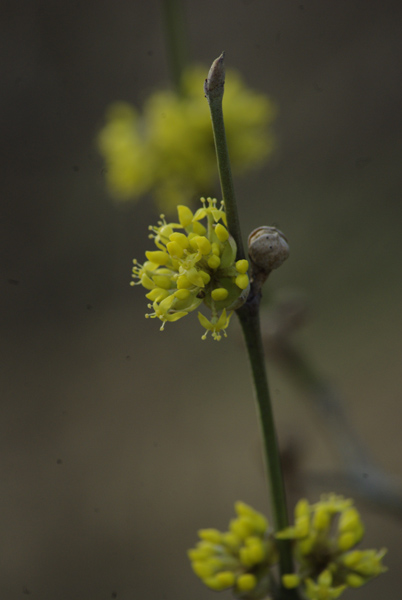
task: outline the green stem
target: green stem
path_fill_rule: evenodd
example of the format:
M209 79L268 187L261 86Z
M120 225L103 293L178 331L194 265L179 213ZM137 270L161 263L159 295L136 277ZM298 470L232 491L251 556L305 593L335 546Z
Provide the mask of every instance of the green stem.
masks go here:
M165 35L169 60L171 75L175 88L178 93L182 93L182 74L188 63L188 49L185 22L184 10L182 0L161 0L164 20Z
M288 520L285 489L283 480L279 449L276 433L271 401L267 378L264 353L261 334L259 314L259 297L255 297L252 301L248 302L242 307L237 312L242 328L246 344L253 380L264 447L264 456L270 491L270 495L274 525L276 531L286 528L289 524ZM291 573L293 568L289 542L277 542L280 547L280 574Z
M269 484L274 525L276 531L283 529L288 526L287 506L278 445L266 373L264 352L262 342L259 317L260 294L255 292L252 285L248 301L237 312L243 331L251 367L257 405L264 445L265 462ZM225 79L224 64L224 53L212 65L205 83L204 89L210 108L221 186L228 222L228 229L236 242L238 251L237 259L244 258L243 246L225 133L222 106ZM280 553L280 575L293 572L293 565L290 541L277 541ZM281 600L289 600L298 598L297 590L287 590L281 586L278 597Z
M205 94L209 104L219 173L222 193L222 197L225 203L225 208L227 216L228 228L237 245L237 259L241 259L245 258L234 188L225 131L223 115L222 102L224 90L225 75L224 66L224 52L222 55L215 60L210 70L204 86Z

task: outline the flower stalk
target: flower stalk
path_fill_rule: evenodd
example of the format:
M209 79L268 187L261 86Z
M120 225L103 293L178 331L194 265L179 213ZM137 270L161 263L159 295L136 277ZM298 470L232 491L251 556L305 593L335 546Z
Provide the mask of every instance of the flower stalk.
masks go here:
M250 294L245 304L236 311L241 324L249 358L263 439L265 462L271 498L274 529L278 531L288 527L288 520L286 498L277 439L267 378L259 317L259 310L261 291L251 284ZM244 253L228 150L226 139L222 106L225 79L224 60L224 53L213 62L203 88L210 108L222 195L225 205L229 230L236 242L238 251L237 259L245 257ZM289 540L280 540L279 545L279 566L281 575L292 572L293 564ZM282 587L279 591L279 599L295 599L299 596L295 590L287 590Z

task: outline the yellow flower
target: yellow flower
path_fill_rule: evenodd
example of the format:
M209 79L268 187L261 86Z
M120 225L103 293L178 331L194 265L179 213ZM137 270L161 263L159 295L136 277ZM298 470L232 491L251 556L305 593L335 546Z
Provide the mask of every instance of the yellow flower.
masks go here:
M130 104L121 102L112 105L106 113L106 122L98 136L98 146L106 165L106 182L111 193L116 199L125 200L135 199L149 191L153 194L160 209L166 212L172 212L176 205L198 197L201 190L209 189L212 194L217 180L216 162L209 111L202 87L207 70L202 67L192 67L183 74L183 92L181 96L170 90L155 91L146 101L141 114ZM239 174L265 163L272 152L274 143L270 127L275 115L275 109L271 101L264 95L248 89L235 71L228 71L224 102L226 132L233 172Z
M227 532L221 532L215 529L203 529L198 532L200 539L195 548L188 551L193 570L203 583L213 590L220 591L232 588L236 596L243 599L266 597L270 590L271 577L270 572L270 567L278 562L278 555L274 538L265 517L243 502L236 502L235 507L237 517L231 521Z
M141 284L147 291L146 297L153 303L148 305L154 311L145 316L161 319L163 329L167 321L174 322L196 309L203 303L209 307L212 313L210 320L199 312L199 319L206 332L202 337L204 340L209 330L214 339L220 341L222 331L225 336L232 312L243 304L247 298L249 290L248 260L236 260L237 246L227 229L226 215L223 203L218 209L216 199L206 199L201 198L202 207L194 213L185 205L177 206L178 223L168 223L161 214L161 220L156 227L150 227L152 238L157 249L145 252L146 260L142 265L134 260L132 285ZM205 226L201 223L205 220Z
M386 570L381 561L387 550L356 550L355 546L362 540L364 529L358 510L353 506L353 501L334 494L322 495L320 502L310 505L306 499L299 500L295 508L295 525L276 534L277 539L294 539L294 552L298 565L297 574L285 574L282 579L283 585L288 588L296 587L302 585L306 597L312 600L332 600L338 598L349 587L359 587L368 581Z

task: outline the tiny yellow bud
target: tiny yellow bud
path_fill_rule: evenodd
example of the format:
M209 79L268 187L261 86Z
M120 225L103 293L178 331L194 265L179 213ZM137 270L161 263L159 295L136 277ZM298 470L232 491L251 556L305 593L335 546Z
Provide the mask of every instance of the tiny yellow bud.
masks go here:
M239 547L241 543L241 540L234 533L230 532L225 532L222 536L222 540L225 545L232 550L238 550Z
M184 275L180 275L177 280L177 288L180 289L186 289L192 287L193 284L190 282L186 275L182 274Z
M202 270L200 270L199 273L205 285L209 283L211 278L211 276L206 272Z
M349 550L350 549L357 544L359 540L354 532L345 532L338 537L338 546L340 550L345 551Z
M211 528L209 529L203 529L198 531L198 533L199 537L203 540L208 541L214 544L218 544L221 542L222 536L221 532L215 529Z
M248 261L245 259L241 259L236 262L236 269L239 273L243 274L247 273L249 266Z
M349 507L341 513L338 526L338 530L341 532L350 531L360 532L362 529L362 524L359 513L354 507Z
M169 291L164 289L155 287L155 288L151 290L147 295L146 293L146 298L147 298L153 302L153 301L160 302L169 295Z
M216 288L211 292L211 296L214 301L222 301L226 299L229 293L227 289L225 288Z
M189 293L188 289L178 289L174 294L174 296L180 300L184 300L188 298L190 295L190 291Z
M310 509L308 501L305 499L300 499L297 503L295 507L295 511L294 511L296 519L301 516L309 516L310 514Z
M192 568L195 574L199 577L203 579L206 577L210 577L214 572L214 567L208 563L208 561L203 560L201 561L193 561L192 564Z
M165 265L169 262L170 258L168 254L166 252L162 251L146 251L145 254L148 260L158 265L164 266Z
M208 255L211 251L211 244L208 239L204 236L200 236L194 239L196 242L198 248L203 255Z
M220 583L223 587L221 589L233 586L235 582L235 576L233 572L231 571L222 571L216 575L217 581L218 579Z
M184 252L183 248L178 242L174 241L171 241L167 243L166 247L170 255L177 258L181 258Z
M330 587L332 583L332 577L331 573L329 569L325 569L325 570L321 572L318 578L318 583L323 586L328 587Z
M290 589L291 589L295 588L299 586L301 581L299 576L295 574L286 574L282 576L282 582L285 588Z
M321 505L316 508L313 518L312 522L313 528L317 530L322 531L328 528L331 522L331 517L329 512L326 507Z
M360 561L361 560L362 552L357 550L350 552L342 557L342 561L346 567L351 568L355 568Z
M237 286L238 287L243 290L246 289L249 283L249 279L247 274L240 274L236 277L235 282Z
M214 590L219 591L229 588L233 586L235 581L235 575L230 571L225 571L217 574L217 575L203 579L204 583L209 587Z
M221 263L219 256L212 254L208 259L207 261L208 265L211 269L217 269L220 265L220 261Z
M163 225L159 230L159 235L162 237L169 238L169 237L173 232L173 228L168 225Z
M170 241L173 241L178 243L183 249L187 249L189 246L189 242L188 238L185 234L177 232L173 232L169 237Z
M229 237L229 233L227 229L222 224L218 223L215 228L215 233L217 236L220 242L225 242Z
M213 241L211 251L213 255L220 256L220 248L218 243L214 242Z
M154 288L156 283L158 286L157 282L152 280L144 273L141 277L141 283L144 288L151 290ZM164 286L159 286L162 287Z
M249 551L249 557L252 562L252 564L256 564L263 561L265 555L265 551L264 546L262 542L258 537L251 536L244 541L248 547Z
M172 286L172 282L170 278L168 276L162 275L154 275L153 280L156 285L164 289L168 289Z
M205 227L198 221L195 221L193 224L193 231L198 235L204 236L207 231Z
M177 208L179 221L182 226L182 227L186 227L191 224L193 218L193 214L191 210L186 206L182 205L178 205Z
M175 300L175 296L172 294L170 294L160 302L158 308L161 312L165 313L168 312Z
M348 574L346 578L346 582L350 587L355 588L361 587L365 582L364 578L357 574L351 573L352 574Z
M204 280L202 274L201 276L201 271L197 271L196 267L192 267L186 271L186 275L189 281L194 285L198 287L204 288L205 286Z
M236 581L236 585L238 590L242 592L250 591L254 589L257 585L257 581L256 577L252 574L243 574L238 577Z

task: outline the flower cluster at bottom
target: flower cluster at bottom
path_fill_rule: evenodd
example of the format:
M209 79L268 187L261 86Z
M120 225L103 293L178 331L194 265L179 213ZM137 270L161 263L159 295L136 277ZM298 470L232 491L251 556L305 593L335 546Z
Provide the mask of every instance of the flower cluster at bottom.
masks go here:
M161 220L156 227L150 227L151 236L158 250L145 252L147 261L141 265L134 261L132 285L140 284L149 291L145 296L153 303L148 306L154 311L146 316L153 318L159 318L162 322L161 330L167 321L174 322L196 309L204 302L212 311L212 319L207 319L203 314L198 313L199 321L206 331L203 337L210 331L214 340L220 340L229 323L232 312L245 302L249 292L248 261L244 259L236 260L237 246L227 227L226 215L223 203L218 209L216 199L206 199L201 198L202 207L194 213L186 206L177 206L179 223L167 223L161 214ZM206 218L206 227L200 222Z
M359 513L353 505L353 501L334 494L323 495L315 505L302 498L295 507L295 525L273 535L265 517L244 503L236 502L235 507L238 517L230 522L229 531L222 533L214 529L199 530L200 543L188 552L193 570L210 589L217 590L231 589L236 596L245 600L256 600L270 597L278 587L270 568L279 561L276 539L293 539L293 555L297 565L296 573L282 575L282 585L288 589L299 588L303 597L312 600L336 600L348 588L358 588L387 569L381 564L386 550L358 550L355 546L362 540L364 529Z
M270 576L269 569L278 559L275 541L265 517L244 503L236 501L235 508L238 517L230 522L229 531L222 533L215 529L203 529L198 532L201 539L195 548L188 551L193 570L209 588L219 591L232 588L237 596L243 598L251 598L265 597L269 588Z
M295 525L275 535L279 539L287 539L294 540L294 553L298 566L297 574L283 575L283 583L286 588L293 588L302 585L307 598L314 600L331 600L339 598L345 589L359 587L386 570L381 561L387 550L357 550L356 546L361 540L364 534L364 528L358 511L353 505L353 501L334 494L322 495L320 502L311 505L306 499L299 500L295 508Z

